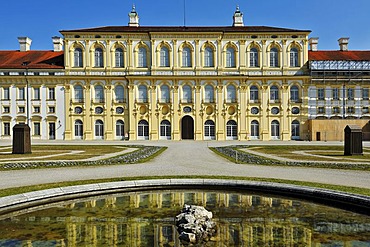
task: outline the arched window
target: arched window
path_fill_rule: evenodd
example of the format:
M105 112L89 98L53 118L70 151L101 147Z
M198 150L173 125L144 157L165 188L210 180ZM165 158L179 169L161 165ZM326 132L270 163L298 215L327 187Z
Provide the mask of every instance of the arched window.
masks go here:
M299 91L298 87L294 85L294 87L293 85L290 89L290 100L293 102L299 102Z
M123 50L120 48L116 48L115 51L115 67L119 68L120 67L124 67L124 63Z
M291 138L294 140L300 139L300 125L299 121L295 120L293 122L292 120L291 129Z
M96 48L95 51L95 67L102 67L104 66L103 55L103 50L100 48Z
M83 139L83 122L80 120L76 120L75 123L75 134L74 132L75 136L75 139Z
M74 53L74 67L83 67L83 56L82 49L80 48L75 48Z
M290 66L293 67L298 67L299 65L299 56L298 49L296 48L291 48L290 53Z
M234 120L230 120L227 122L226 129L227 135L227 139L232 140L236 140L237 138L237 124Z
M278 87L274 85L274 87L273 85L270 89L270 100L273 101L278 101L279 99L279 91Z
M250 51L250 67L259 67L258 51L258 49L256 48L251 48Z
M271 48L270 53L270 67L279 67L279 53L278 49L274 47L275 48Z
M138 124L138 139L143 140L148 140L149 138L149 125L147 121L145 120L140 120Z
M215 123L211 120L207 120L204 125L204 136L205 140L214 140L215 138Z
M160 135L161 139L170 139L171 137L171 125L169 121L167 120L163 120L160 124Z
M147 67L147 52L146 48L142 47L140 47L138 51L138 67L145 68Z
M104 101L104 90L103 86L99 85L97 85L94 87L95 93L95 102L99 103L103 103Z
M124 101L124 87L122 85L118 85L116 86L115 87L115 96L116 102L121 103L125 102Z
M227 88L227 102L229 103L233 103L237 102L236 97L236 90L234 85L228 85Z
M160 101L162 103L169 103L170 101L170 96L169 87L166 85L162 85L160 88L161 92L161 96Z
M205 88L205 97L204 99L206 103L214 103L214 90L212 86L210 85L206 85Z
M192 65L191 49L188 47L184 47L182 51L182 67L191 67Z
M95 139L104 139L104 124L102 120L96 120L95 125Z
M251 123L251 139L259 139L259 122L257 120L253 120Z
M274 119L271 123L271 138L274 139L280 139L280 128L279 121L275 120Z
M75 102L81 103L85 101L84 100L83 89L81 85L75 85L74 88L74 96Z
M116 123L116 138L119 139L124 139L124 122L122 120L118 120Z
M190 86L188 85L184 85L182 89L183 89L183 93L182 102L185 103L191 103L192 101L192 90Z
M160 67L168 67L170 66L169 57L169 51L167 47L163 46L162 48L161 46L160 53Z
M148 102L147 91L147 87L144 85L140 85L138 89L138 102L146 103Z
M212 48L210 47L206 47L204 53L204 66L207 67L214 67L214 53Z
M234 48L230 47L228 47L226 51L226 67L231 68L232 68L236 67L235 56L235 52Z
M258 86L251 86L250 89L250 100L254 102L258 102L259 98L259 91L257 87Z

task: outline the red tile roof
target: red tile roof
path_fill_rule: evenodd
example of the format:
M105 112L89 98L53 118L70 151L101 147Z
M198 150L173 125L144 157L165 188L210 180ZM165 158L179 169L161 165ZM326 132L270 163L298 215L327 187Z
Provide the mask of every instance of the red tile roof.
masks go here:
M312 61L312 60L319 61L331 60L340 61L348 61L346 60L353 61L370 61L370 51L343 51L338 50L334 51L309 51L309 60Z
M245 32L249 33L270 32L304 32L302 33L312 32L309 30L300 30L283 28L263 26L141 26L137 27L131 26L107 26L103 27L99 27L82 29L70 30L61 30L60 33L79 32L98 32L102 33L105 32L109 33L116 32L122 33L133 32L135 33L140 32L148 33L146 32L210 32Z
M22 64L26 62L30 63L26 66L30 69L64 69L64 52L62 51L59 52L49 51L0 51L0 69L21 69L26 67Z

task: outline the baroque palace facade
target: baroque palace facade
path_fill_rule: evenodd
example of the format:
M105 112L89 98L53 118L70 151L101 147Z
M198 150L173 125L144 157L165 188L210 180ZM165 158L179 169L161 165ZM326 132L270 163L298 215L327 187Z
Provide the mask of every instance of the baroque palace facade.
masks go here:
M360 119L368 118L368 90L370 51L362 52L360 56L354 56L352 51L347 51L348 39L340 39L341 51L317 52L317 38L307 39L311 31L261 26L244 26L243 16L239 9L235 10L232 26L210 27L140 26L138 13L133 9L129 14L129 26L111 26L86 29L61 31L63 38L53 37L54 51L30 51L30 38L20 38L21 51L0 51L0 85L2 93L1 108L1 138L11 138L11 129L16 123L27 122L31 128L33 138L48 139L121 140L127 138L134 140L318 140L341 138L328 132L322 133L321 125L331 131L327 126L313 121L318 119L329 120L334 117L357 124ZM350 60L357 64L362 63L360 74L331 67L327 70L331 73L320 72L317 65L334 60L340 64L341 59ZM337 93L329 94L333 79L337 79L336 83ZM361 120L361 127L366 126L367 120ZM347 94L352 95L351 102L347 102ZM343 84L349 77L350 83Z

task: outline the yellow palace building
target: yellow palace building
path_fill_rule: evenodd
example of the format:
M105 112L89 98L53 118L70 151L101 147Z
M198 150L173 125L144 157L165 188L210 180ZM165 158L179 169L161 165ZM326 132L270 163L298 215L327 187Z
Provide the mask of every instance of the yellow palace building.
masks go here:
M65 140L80 139L102 139L113 140L128 137L132 140L181 140L185 139L200 140L282 140L301 139L307 129L307 111L305 86L310 80L306 65L308 60L308 30L298 30L260 26L244 26L242 14L238 8L233 15L233 26L217 27L198 27L140 26L138 12L133 8L128 26L111 26L86 29L61 31L64 37L65 83L65 103L66 115Z

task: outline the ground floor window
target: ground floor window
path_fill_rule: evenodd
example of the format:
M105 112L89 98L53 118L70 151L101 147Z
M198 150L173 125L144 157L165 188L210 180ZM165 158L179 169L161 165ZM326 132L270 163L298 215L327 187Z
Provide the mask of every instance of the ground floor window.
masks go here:
M102 120L97 120L95 123L95 138L98 139L104 139L104 124Z
M54 140L56 138L55 135L56 128L55 127L55 122L51 122L50 124L49 122L49 138L50 140Z
M237 138L237 123L233 120L229 120L227 123L226 127L227 137L228 140L236 140Z
M83 137L83 122L80 120L76 120L75 123L75 139L82 139Z
M215 123L211 120L207 120L204 125L204 139L207 140L214 140L215 138Z
M171 125L169 121L167 120L163 120L160 125L160 135L161 139L171 139Z
M38 122L36 122L32 125L34 126L33 133L35 136L40 136L41 133L40 128L40 123Z
M119 139L124 139L124 122L122 120L118 120L116 123L116 137Z
M294 120L291 125L291 138L294 140L300 139L300 125L299 121L295 120Z
M280 139L280 126L278 121L277 120L273 120L271 123L271 138L274 139Z
M257 120L253 120L251 123L251 139L259 139L259 122Z
M9 136L10 134L10 123L9 122L5 122L3 123L4 127L4 134L5 136Z
M149 138L149 125L147 121L145 120L140 120L138 124L138 139L144 140L148 140Z

